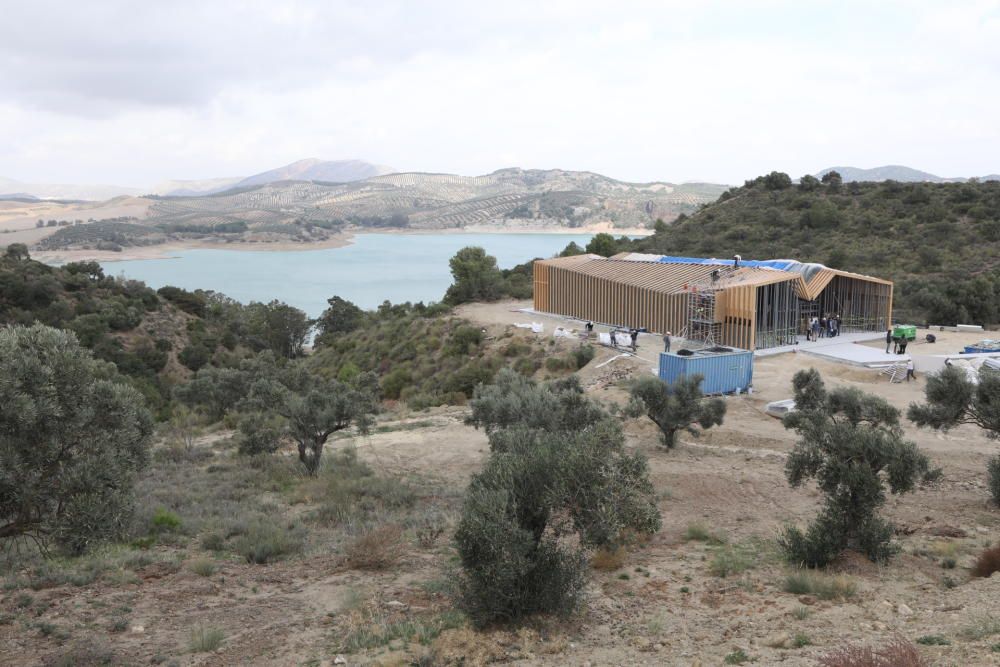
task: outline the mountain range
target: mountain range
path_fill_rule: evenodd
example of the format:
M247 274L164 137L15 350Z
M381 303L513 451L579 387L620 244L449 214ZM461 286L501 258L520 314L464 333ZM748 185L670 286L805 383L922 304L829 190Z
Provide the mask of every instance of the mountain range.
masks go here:
M844 182L879 182L890 180L901 182L965 182L970 179L963 177L943 177L902 165L887 165L868 169L846 166L837 166L824 169L814 175L819 178L831 171L835 171L840 174ZM1000 180L1000 174L990 174L985 176L978 177L979 181Z
M361 160L346 160L326 161L315 158L308 158L274 169L247 176L213 178L200 180L167 180L146 188L96 184L44 184L26 183L0 176L0 196L32 196L41 199L57 199L103 201L118 196L140 196L146 194L165 196L196 196L213 194L233 188L248 187L286 180L321 181L339 183L350 182L394 172L391 167L369 163Z

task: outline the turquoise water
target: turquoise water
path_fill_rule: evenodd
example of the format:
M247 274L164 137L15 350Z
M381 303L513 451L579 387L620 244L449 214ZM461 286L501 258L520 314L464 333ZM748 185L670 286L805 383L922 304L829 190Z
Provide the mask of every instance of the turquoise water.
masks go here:
M141 280L154 288L171 285L189 289L214 290L242 302L280 300L297 307L315 318L325 309L328 298L337 295L369 310L386 301L440 301L451 282L448 260L462 247L473 245L484 247L488 253L495 256L501 268L510 268L535 257L548 257L557 253L573 240L582 247L592 235L546 234L363 234L355 236L353 244L346 247L303 251L253 251L205 249L176 251L171 258L107 262L102 264L106 274Z

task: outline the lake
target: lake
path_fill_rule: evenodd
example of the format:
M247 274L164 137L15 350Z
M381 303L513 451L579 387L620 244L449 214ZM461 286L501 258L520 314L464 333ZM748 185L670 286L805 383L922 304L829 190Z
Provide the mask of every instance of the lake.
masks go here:
M591 234L457 234L358 234L351 245L339 248L286 251L259 251L200 249L176 251L171 258L118 261L101 263L106 274L141 280L153 288L171 285L191 290L198 289L214 290L242 302L279 300L302 309L311 317L316 317L326 308L328 299L336 294L366 309L373 309L386 300L393 302L440 301L452 281L448 261L463 246L480 246L497 258L500 268L509 268L536 257L550 257L573 241L582 246L590 240Z

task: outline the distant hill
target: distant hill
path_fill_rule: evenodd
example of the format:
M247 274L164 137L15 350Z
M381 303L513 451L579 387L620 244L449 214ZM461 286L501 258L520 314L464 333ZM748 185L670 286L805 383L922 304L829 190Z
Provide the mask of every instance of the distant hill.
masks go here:
M222 177L199 180L170 180L161 182L152 188L151 193L167 196L196 196L212 194L231 188L241 181L244 177Z
M16 193L20 195L28 195L42 199L91 200L103 201L120 195L140 195L144 193L142 189L111 185L77 184L38 184L26 183L7 178L0 177L0 193Z
M299 234L312 227L330 229L344 226L431 229L518 226L579 228L597 224L624 228L649 227L658 217L668 221L716 198L726 186L708 184L627 183L589 172L509 168L476 177L423 173L393 173L345 183L285 179L258 186L241 186L206 197L175 197L155 202L150 208L146 223L155 225L210 228L222 224L245 223L249 232L259 231Z
M356 181L394 172L392 168L359 160L322 161L316 158L308 158L245 178L235 183L232 187L243 188L281 181L297 180L306 181L321 181L335 183L344 183Z
M814 175L819 178L831 171L835 171L840 174L844 182L879 182L889 180L901 182L928 182L932 183L953 182L964 182L969 179L962 177L942 177L902 165L887 165L868 169L846 166L829 167L818 172ZM992 174L978 178L981 181L1000 180L1000 175Z
M1000 324L1000 182L960 183L849 183L839 187L791 185L778 179L759 178L724 193L719 200L649 237L634 242L629 250L701 257L732 257L735 253L751 259L792 258L890 279L896 283L894 302L897 317L915 322Z

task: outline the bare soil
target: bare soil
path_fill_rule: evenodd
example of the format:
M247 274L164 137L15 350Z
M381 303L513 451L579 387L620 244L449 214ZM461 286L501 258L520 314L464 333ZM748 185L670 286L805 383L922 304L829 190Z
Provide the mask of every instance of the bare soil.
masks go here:
M774 537L783 524L808 522L819 508L820 496L813 484L794 490L785 481L783 465L796 439L763 410L767 402L790 397L791 376L801 368L816 367L831 386L852 386L881 395L901 410L921 399L925 380L891 385L876 372L790 353L756 360L753 394L728 398L725 424L696 438L685 435L675 450L662 450L655 427L643 419L627 422L628 446L648 456L664 524L660 534L630 552L618 568L593 571L585 609L570 619L541 619L525 628L475 632L461 622L446 622L453 607L447 592L455 567L447 530L428 547L407 528L396 565L379 572L352 570L345 562L343 540L312 537L304 554L266 565L249 565L234 554L211 556L196 540L152 547L158 561L117 577L105 576L79 587L68 583L38 590L9 584L0 594L0 664L51 664L59 656L82 656L88 646L112 652L118 664L237 665L427 664L614 665L718 665L739 649L760 665L814 665L818 656L849 643L941 635L948 644L918 646L931 665L997 665L1000 636L1000 576L975 580L968 572L978 553L997 539L1000 511L989 503L984 467L998 445L970 426L942 434L907 426L906 431L943 471L942 479L903 497L891 497L883 513L896 524L902 552L885 567L848 553L835 568L857 586L853 597L834 600L783 592L788 569L774 547ZM352 447L377 473L418 482L424 491L412 512L439 509L453 526L464 486L480 467L489 448L484 434L464 424L465 408L451 407L412 413L402 408L384 417L376 433L336 440L333 449ZM640 340L639 357L623 357L604 347L579 374L591 395L604 401L623 403L627 377L650 371L659 339ZM512 325L534 319L516 310L528 303L465 306L460 313L484 326L491 337L536 335ZM307 518L316 506L306 493L283 494L262 487L260 494L291 518ZM212 454L201 465L238 465L222 433L205 439L201 446ZM211 652L191 652L191 630L209 626L223 630L225 640ZM384 638L364 648L344 649L361 629L378 630ZM217 569L209 577L192 573L191 562L213 557ZM113 632L114 609L129 608L127 626ZM556 338L553 355L579 344L574 338ZM719 565L734 557L740 566L720 577ZM963 335L939 337L938 347L965 340ZM714 535L714 542L687 538L701 531ZM555 319L548 319L544 336L550 338Z

